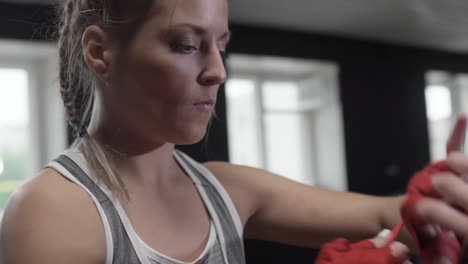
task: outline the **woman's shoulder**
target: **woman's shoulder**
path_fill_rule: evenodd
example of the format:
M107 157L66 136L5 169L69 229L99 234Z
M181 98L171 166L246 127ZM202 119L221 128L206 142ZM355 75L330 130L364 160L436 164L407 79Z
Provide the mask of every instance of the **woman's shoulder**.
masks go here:
M211 161L209 162L203 163L203 166L209 170L221 182L229 189L230 188L243 193L241 194L247 197L252 197L251 199L254 203L258 201L259 195L265 188L265 182L274 182L281 178L276 175L263 169L253 167L244 165L233 164L228 162Z
M213 161L202 163L202 164L206 169L210 171L223 186L226 190L233 201L241 218L241 220L244 226L248 220L257 210L259 201L257 192L258 190L256 186L260 183L254 178L261 170L252 167L237 165L226 162Z
M258 168L242 165L233 164L228 162L216 161L211 161L201 164L206 168L215 175L219 180L228 184L237 186L247 190L255 191L258 185L262 185L261 178L262 180L267 173L270 178L274 175L266 171Z
M6 208L0 230L0 253L3 263L25 263L29 262L40 263L102 263L105 258L105 235L103 225L95 205L84 189L68 180L55 170L47 168L17 190L10 199Z

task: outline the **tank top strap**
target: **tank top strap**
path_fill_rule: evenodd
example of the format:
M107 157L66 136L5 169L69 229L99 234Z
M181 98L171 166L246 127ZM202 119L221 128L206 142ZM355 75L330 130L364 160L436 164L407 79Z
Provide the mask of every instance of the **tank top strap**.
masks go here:
M106 227L107 225L111 235L112 244L108 246L107 255L113 256L110 263L115 264L142 264L132 244L121 220L112 200L101 189L75 161L67 155L61 155L47 166L57 170L68 178L72 175L75 179L74 182L77 183L87 190L95 202L97 207L101 206L104 215L101 214L101 218L107 219ZM109 250L109 246L113 249L114 250ZM111 241L107 241L108 244Z
M245 256L242 235L242 228L240 223L240 219L232 201L226 191L215 177L204 167L180 151L175 150L174 155L181 166L185 171L193 180L200 189L200 193L204 199L209 212L216 227L224 258L226 264L245 264Z

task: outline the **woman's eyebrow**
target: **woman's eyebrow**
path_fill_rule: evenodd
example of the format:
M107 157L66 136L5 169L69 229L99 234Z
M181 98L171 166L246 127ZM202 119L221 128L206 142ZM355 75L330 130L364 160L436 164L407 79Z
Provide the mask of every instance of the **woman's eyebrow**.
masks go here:
M191 30L196 33L196 34L201 35L205 34L207 31L206 29L198 25L191 23L181 23L179 24L175 24L171 26L171 29L176 28L187 28ZM227 43L229 41L231 36L231 32L229 30L225 32L219 39L225 39Z
M195 24L189 23L181 23L179 24L175 24L170 27L173 28L187 28L195 32L196 33L201 35L205 33L207 31L204 28Z

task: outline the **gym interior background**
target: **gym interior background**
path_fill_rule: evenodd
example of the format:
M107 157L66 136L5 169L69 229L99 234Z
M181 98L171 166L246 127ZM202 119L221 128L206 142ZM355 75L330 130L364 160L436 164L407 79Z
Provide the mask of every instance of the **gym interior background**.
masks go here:
M464 31L468 26L468 1L446 1L330 0L326 1L310 0L281 1L277 0L231 0L231 28L233 35L226 62L229 79L220 91L217 108L217 117L210 129L208 138L193 146L177 146L199 161L222 160L265 168L304 183L327 188L377 195L391 195L402 193L410 176L428 162L444 156L444 144L457 112L468 110L468 35ZM0 0L0 213L11 193L23 182L63 150L72 139L67 129L58 90L54 22L56 18L53 0ZM308 249L261 241L246 241L247 263L312 263L316 251Z

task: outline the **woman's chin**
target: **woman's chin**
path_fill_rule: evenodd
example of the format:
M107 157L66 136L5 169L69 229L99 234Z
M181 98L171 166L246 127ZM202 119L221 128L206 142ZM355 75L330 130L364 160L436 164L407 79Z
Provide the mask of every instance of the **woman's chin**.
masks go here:
M205 137L206 133L206 128L202 130L198 129L200 130L184 131L187 132L191 132L189 133L185 133L179 137L176 144L179 145L190 145L195 144L201 141Z

